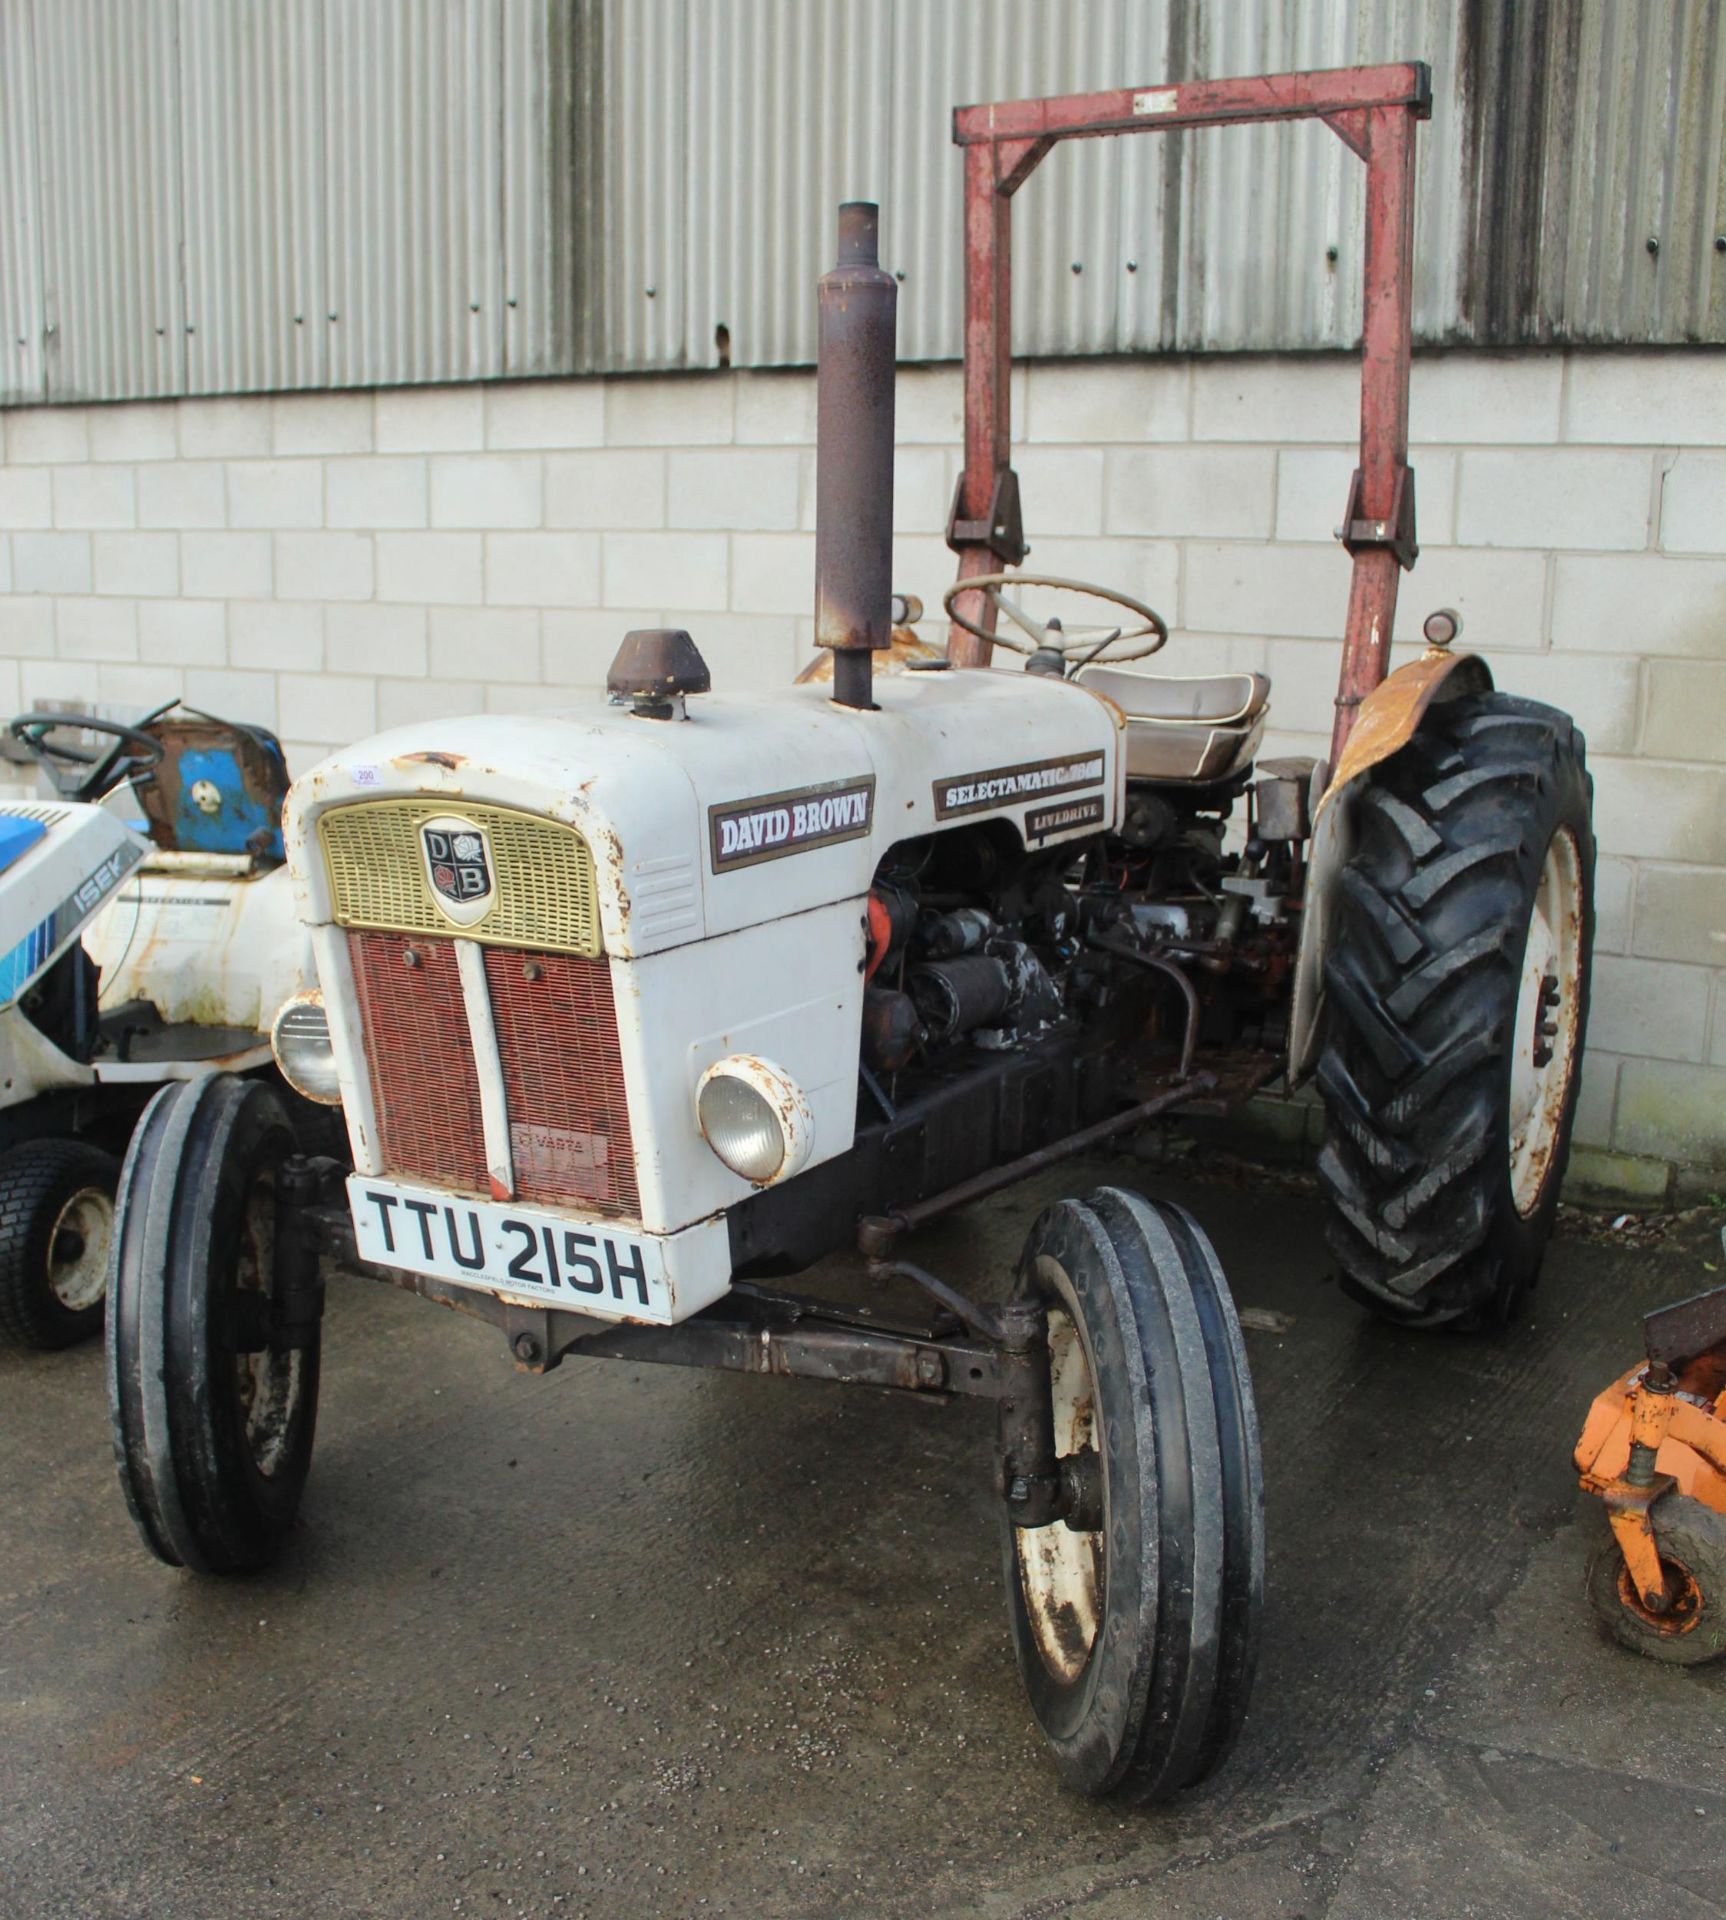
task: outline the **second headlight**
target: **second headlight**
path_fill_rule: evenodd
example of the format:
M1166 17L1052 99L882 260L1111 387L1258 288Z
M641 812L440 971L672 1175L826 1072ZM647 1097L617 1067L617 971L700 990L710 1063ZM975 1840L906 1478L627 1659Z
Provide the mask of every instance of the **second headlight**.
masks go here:
M719 1159L735 1173L757 1185L769 1184L798 1172L809 1157L813 1136L812 1116L805 1095L782 1069L755 1056L733 1055L713 1064L703 1075L697 1095L697 1114L702 1133Z

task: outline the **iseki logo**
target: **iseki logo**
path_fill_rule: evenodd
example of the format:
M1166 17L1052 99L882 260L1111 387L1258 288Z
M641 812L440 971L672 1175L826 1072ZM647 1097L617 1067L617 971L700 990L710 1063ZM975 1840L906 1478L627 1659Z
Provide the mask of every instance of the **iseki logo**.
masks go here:
M440 911L458 925L473 925L488 911L492 903L494 884L490 850L484 830L471 821L451 816L426 821L419 830L426 872Z

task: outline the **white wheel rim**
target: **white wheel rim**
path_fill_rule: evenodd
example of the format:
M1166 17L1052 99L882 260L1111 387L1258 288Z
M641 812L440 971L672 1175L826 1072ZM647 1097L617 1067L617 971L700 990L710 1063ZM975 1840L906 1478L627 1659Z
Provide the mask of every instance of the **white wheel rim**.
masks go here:
M48 1286L62 1306L70 1312L82 1312L98 1304L105 1294L112 1237L114 1213L112 1198L99 1188L84 1188L73 1194L56 1219L48 1244Z
M1560 828L1547 848L1529 922L1515 1020L1510 1079L1508 1148L1513 1199L1519 1213L1526 1217L1537 1207L1548 1180L1577 1064L1583 904L1580 855L1572 832Z
M1070 1683L1081 1673L1095 1644L1102 1619L1108 1499L1105 1468L1102 1530L1077 1533L1062 1520L1043 1528L1016 1528L1014 1537L1021 1585L1031 1632L1046 1668L1063 1682ZM1048 1339L1056 1455L1061 1458L1100 1447L1093 1367L1075 1314L1064 1304L1053 1304L1048 1312ZM1065 1303L1072 1299L1067 1275L1046 1258L1039 1262Z

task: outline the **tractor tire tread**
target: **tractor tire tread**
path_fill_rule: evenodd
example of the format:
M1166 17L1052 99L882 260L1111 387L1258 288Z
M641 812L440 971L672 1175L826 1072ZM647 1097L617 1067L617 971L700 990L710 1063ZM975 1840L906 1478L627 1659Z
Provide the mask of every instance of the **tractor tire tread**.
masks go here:
M1550 838L1562 826L1576 836L1584 872L1583 999L1575 1049L1580 1057L1586 1018L1586 963L1592 920L1593 845L1584 739L1569 717L1540 703L1489 691L1434 704L1411 742L1371 771L1356 803L1356 849L1337 892L1336 919L1324 969L1327 1035L1315 1078L1327 1112L1327 1135L1317 1172L1331 1212L1328 1234L1344 1291L1388 1317L1411 1324L1490 1325L1511 1317L1538 1270L1568 1146L1575 1077L1547 1177L1529 1218L1509 1223L1506 1075L1521 980L1523 934Z

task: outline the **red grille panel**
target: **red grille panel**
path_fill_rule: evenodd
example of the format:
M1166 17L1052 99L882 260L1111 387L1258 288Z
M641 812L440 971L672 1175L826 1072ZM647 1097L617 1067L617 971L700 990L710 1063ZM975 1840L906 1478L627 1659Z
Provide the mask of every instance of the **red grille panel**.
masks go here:
M640 1217L634 1156L608 959L488 948L485 957L494 1019L505 1080L517 1190L523 1199L577 1205L612 1216Z
M451 941L358 931L349 933L350 955L357 987L384 1163L388 1170L485 1193L488 1189L482 1121L455 947ZM411 948L420 964L409 967L404 957Z

